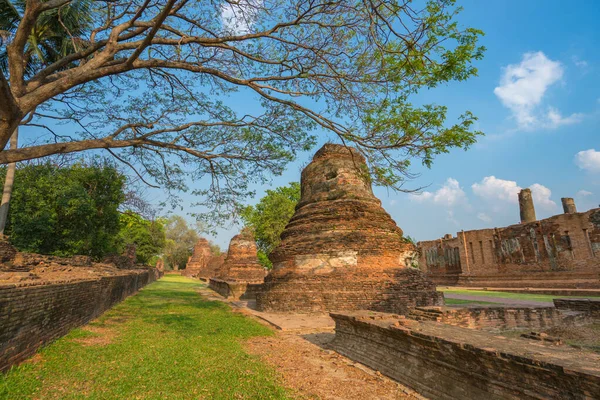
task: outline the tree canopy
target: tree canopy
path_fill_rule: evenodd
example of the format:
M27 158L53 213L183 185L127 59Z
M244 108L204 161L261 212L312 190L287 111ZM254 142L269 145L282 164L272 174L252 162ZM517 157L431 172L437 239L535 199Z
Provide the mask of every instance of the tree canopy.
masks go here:
M120 229L120 214L118 208L125 198L123 189L127 178L111 165L98 162L87 165L79 163L66 167L59 167L50 163L25 165L17 169L13 195L13 203L10 210L7 231L11 242L21 251L67 256L78 254L99 258L109 253L117 252L118 243L115 239Z
M417 161L429 166L437 154L472 145L479 133L472 128L476 118L466 109L456 121L448 121L445 105L415 103L419 93L453 81L462 81L478 73L472 62L481 58L484 49L477 43L482 31L459 25L455 0L428 0L418 4L408 0L350 1L279 0L231 0L199 2L186 0L97 0L1 0L0 17L12 18L2 37L0 53L5 54L6 66L0 72L0 149L5 146L17 125L32 125L48 129L47 143L31 140L22 148L0 151L0 164L93 149L103 149L153 184L172 190L186 190L188 179L208 182L194 192L212 208L237 207L240 198L251 193L248 184L281 172L298 151L312 147L318 135L332 135L337 140L356 147L368 157L374 182L403 190L403 182L411 176L411 163ZM41 20L53 15L58 22L67 18L72 7L89 9L89 21L76 31L56 27L58 34L67 35L72 51L53 62L31 62L31 41ZM248 107L233 107L232 96L242 96ZM66 127L57 130L58 122Z
M166 239L164 223L164 219L150 220L146 219L138 214L128 210L120 215L119 221L120 225L119 234L117 239L118 245L118 252L123 253L125 246L132 244L136 246L136 262L144 264L153 265L157 262L157 257L162 253L166 243Z
M266 195L254 206L246 206L241 210L240 215L244 223L253 230L257 244L259 255L259 259L264 266L270 267L271 265L267 257L270 252L280 243L280 236L286 226L293 215L301 194L299 182L291 182L287 186L279 187L273 190L267 190Z
M193 248L200 236L197 229L189 225L182 216L174 215L165 220L165 227L166 239L163 256L167 269L185 269L188 258L192 254Z

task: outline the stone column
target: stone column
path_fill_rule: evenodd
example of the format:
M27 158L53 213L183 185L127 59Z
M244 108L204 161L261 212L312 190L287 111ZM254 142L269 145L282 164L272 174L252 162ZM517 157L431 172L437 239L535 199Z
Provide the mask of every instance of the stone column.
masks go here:
M577 213L577 211L575 203L573 198L561 198L561 200L563 208L565 214L572 214Z
M519 200L520 214L521 223L527 223L537 221L536 217L534 205L532 197L531 190L527 188L520 191L518 196Z

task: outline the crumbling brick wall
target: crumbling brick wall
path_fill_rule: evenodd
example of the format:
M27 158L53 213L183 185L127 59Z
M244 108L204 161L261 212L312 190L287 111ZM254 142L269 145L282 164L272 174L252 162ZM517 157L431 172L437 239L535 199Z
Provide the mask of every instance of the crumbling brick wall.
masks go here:
M97 317L117 303L136 292L141 288L157 279L160 273L155 269L132 271L122 275L102 277L98 279L52 284L21 285L9 284L0 286L0 371L4 371L34 354L38 348L64 335L74 328L82 325Z
M462 285L508 287L533 287L596 288L600 287L600 209L595 209L582 213L561 214L543 220L500 228L458 232L456 237L446 238L434 241L423 241L418 244L420 252L419 266L437 283L457 283Z
M522 399L593 399L600 393L600 355L592 352L583 352L568 346L544 346L522 339L508 339L489 332L472 330L430 321L419 322L388 314L368 312L331 313L335 323L335 338L331 345L335 350L353 360L366 365L408 386L430 399L486 399L491 400Z
M591 323L588 313L575 309L563 312L554 307L511 307L489 306L464 307L463 308L445 307L417 307L411 310L407 316L412 319L434 321L456 326L472 329L493 330L520 329L524 328L533 329L543 329L557 326L572 325L576 326Z

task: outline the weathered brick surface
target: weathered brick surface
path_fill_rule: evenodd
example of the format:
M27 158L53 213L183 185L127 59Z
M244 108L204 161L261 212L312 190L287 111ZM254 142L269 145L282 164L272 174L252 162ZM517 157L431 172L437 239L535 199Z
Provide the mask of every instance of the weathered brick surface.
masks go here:
M456 284L470 286L505 287L590 288L600 288L600 209L595 209L582 213L561 214L543 220L500 228L458 232L456 237L446 238L418 243L420 257L419 265L431 279L440 284Z
M432 399L485 399L489 400L510 399L597 399L600 392L600 354L585 352L566 346L548 346L523 339L506 339L496 334L427 321L419 322L388 314L361 312L331 314L336 324L336 334L332 345L337 352L373 368Z
M223 264L215 276L216 278L227 281L239 281L257 283L261 283L266 275L266 270L259 262L257 256L257 246L253 234L248 229L244 229L240 234L236 235L231 239L226 257Z
M317 275L311 275L283 277L279 276L275 278L270 273L265 280L262 291L257 292L257 309L261 311L322 313L327 311L344 310L359 310L363 309L399 313L406 313L410 307L444 305L443 294L436 291L433 283L424 279L421 272L413 269L405 268L403 269L369 272L353 269L332 272L325 277Z
M0 285L0 372L34 354L38 348L66 334L72 329L88 322L138 290L159 277L160 271L153 269L146 270L132 270L117 276L108 276L90 280L80 280L72 282L54 283L21 286L17 284Z
M192 255L187 262L185 270L182 271L182 275L190 277L197 277L201 276L211 275L207 269L209 261L212 256L212 252L208 240L204 238L200 238L194 247Z
M236 300L252 300L256 299L256 294L261 288L261 283L251 283L240 281L226 281L215 278L209 278L209 288L210 288L225 298Z
M373 195L365 159L357 150L338 145L326 144L315 155L312 162L301 172L301 198L294 214L281 236L281 244L268 256L273 263L273 269L265 279L264 290L257 295L257 306L259 310L306 312L364 308L392 310L404 309L409 305L438 305L442 298L435 291L433 284L425 279L419 271L408 271L415 247L404 240L402 231L382 207L380 200Z
M554 304L557 309L565 310L578 311L583 312L595 318L600 318L600 300L596 299L553 299Z
M442 322L446 324L472 329L495 330L518 329L522 328L539 329L569 325L582 325L592 322L586 313L578 310L574 312L563 312L554 307L516 307L478 306L465 308L439 307L418 307L411 309L407 317L412 319Z
M216 255L211 256L207 263L206 268L202 269L197 275L197 279L198 278L204 281L208 281L211 277L215 277L221 274L221 271L223 267L227 254L225 252L224 254Z

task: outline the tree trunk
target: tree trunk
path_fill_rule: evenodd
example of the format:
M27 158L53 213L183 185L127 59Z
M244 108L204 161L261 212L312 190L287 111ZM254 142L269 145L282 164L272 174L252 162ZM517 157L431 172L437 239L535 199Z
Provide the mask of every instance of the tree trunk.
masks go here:
M16 163L14 162L8 164L4 185L3 193L1 202L0 207L0 237L4 237L4 231L6 226L8 214L10 200L11 198L16 168ZM10 149L12 150L17 149L18 143L18 128L16 128L13 133L10 139Z

